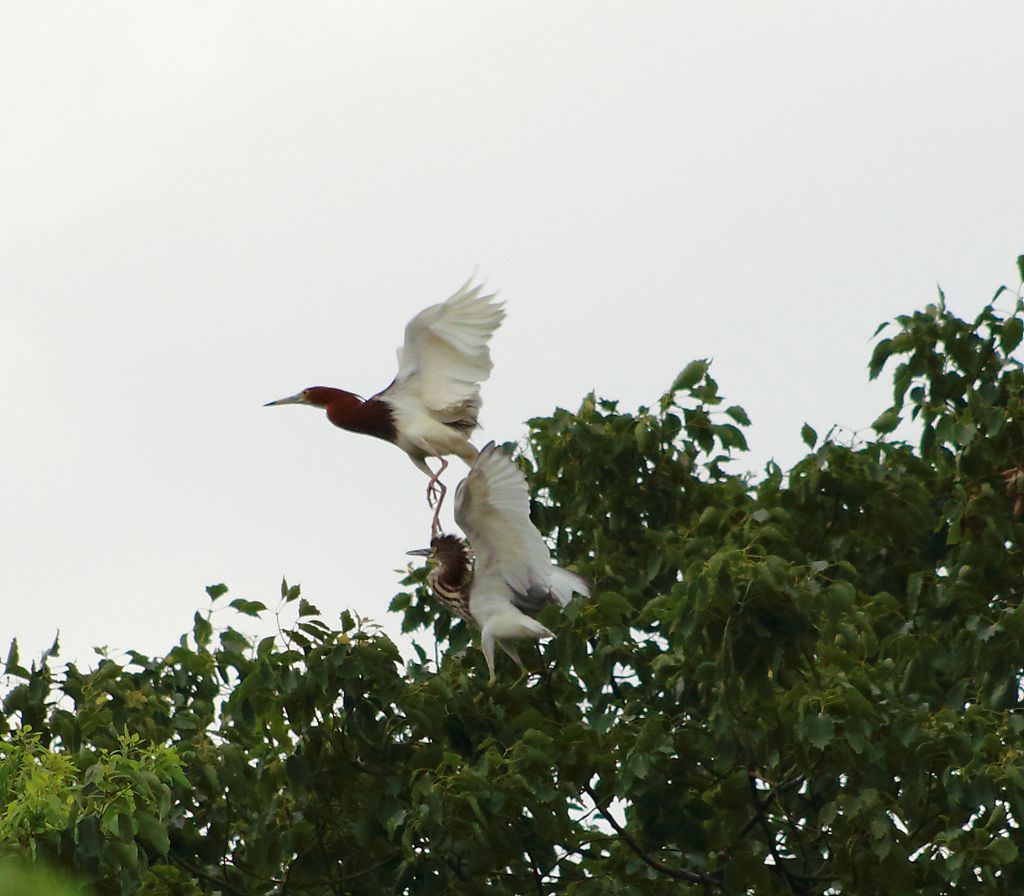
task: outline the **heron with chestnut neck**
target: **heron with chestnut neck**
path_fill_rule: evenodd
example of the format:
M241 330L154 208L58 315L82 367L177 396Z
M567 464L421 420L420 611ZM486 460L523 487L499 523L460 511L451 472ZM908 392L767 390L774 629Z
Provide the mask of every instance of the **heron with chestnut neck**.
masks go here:
M439 478L448 465L447 456L456 455L471 465L478 454L469 437L477 427L481 404L480 383L488 378L492 367L488 342L504 318L503 304L496 300L496 294L481 295L482 286L469 282L444 302L429 307L419 313L406 325L404 343L398 350L398 372L391 384L366 400L347 390L322 386L311 387L289 397L270 402L266 406L302 404L324 409L330 422L340 428L382 439L397 445L428 478L427 497L434 510L432 533L439 533L439 514L446 490ZM436 458L441 462L436 472L427 464L427 458Z

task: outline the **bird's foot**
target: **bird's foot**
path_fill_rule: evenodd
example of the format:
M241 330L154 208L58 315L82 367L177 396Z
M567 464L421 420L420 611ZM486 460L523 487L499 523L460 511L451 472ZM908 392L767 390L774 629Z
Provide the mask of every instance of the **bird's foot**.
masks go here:
M439 507L446 493L446 487L435 477L428 482L426 493L428 504L431 508Z
M447 467L448 463L446 459L441 457L441 466L431 476L427 486L427 499L429 507L439 506L443 500L446 493L446 488L440 480L441 475Z

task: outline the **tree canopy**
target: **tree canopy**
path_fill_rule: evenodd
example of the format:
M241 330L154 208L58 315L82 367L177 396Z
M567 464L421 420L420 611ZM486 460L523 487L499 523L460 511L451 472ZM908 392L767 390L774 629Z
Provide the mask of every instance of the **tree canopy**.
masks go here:
M1024 337L1024 302L1003 288L972 320L961 320L940 301L879 328L868 374L892 376L893 401L863 433L801 431L808 452L788 471L771 462L758 476L742 470L748 414L724 400L705 360L689 362L657 403L631 412L590 394L578 408L532 419L519 457L534 496L533 517L560 563L592 579L594 596L541 616L558 638L523 651L529 679L502 658L493 688L471 631L440 608L425 587L425 569L413 569L390 606L415 641L410 661L372 624L346 612L325 614L285 582L277 606L237 599L216 584L187 632L162 656L103 657L92 669L58 662L56 646L28 665L13 644L6 659L0 731L0 857L62 870L75 890L114 896L414 894L711 894L1020 893L1024 888L1020 824L1024 821L1024 573L1024 366L1012 355ZM232 613L278 619L280 634L254 641L229 624Z

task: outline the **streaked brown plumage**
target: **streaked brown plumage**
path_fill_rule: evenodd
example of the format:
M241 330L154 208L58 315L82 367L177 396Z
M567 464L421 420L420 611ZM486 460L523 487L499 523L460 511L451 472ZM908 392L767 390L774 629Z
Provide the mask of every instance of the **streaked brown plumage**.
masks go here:
M472 562L465 542L453 535L442 535L432 539L429 555L435 562L428 573L427 580L435 597L452 613L473 626L479 628L469 609L469 594L472 577Z

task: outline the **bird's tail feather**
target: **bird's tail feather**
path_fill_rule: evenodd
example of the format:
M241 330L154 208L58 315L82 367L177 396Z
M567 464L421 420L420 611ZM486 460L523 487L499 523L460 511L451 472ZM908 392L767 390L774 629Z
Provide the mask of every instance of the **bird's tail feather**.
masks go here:
M556 636L549 629L532 617L523 615L515 620L514 632L505 636L518 639L538 639L552 637Z
M551 593L561 606L565 607L571 600L574 593L578 593L584 597L590 597L590 585L585 579L576 574L555 566L552 572L551 581Z

